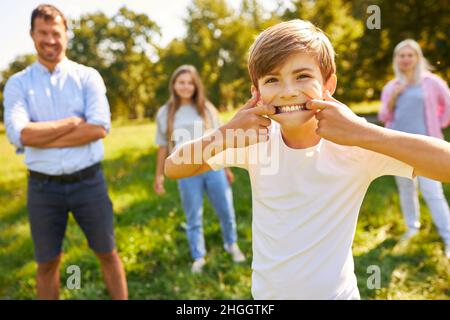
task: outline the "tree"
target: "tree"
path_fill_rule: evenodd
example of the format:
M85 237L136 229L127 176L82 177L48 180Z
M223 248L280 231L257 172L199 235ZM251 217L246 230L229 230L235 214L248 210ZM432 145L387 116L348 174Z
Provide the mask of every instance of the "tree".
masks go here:
M154 39L160 36L159 27L144 14L139 14L123 7L112 18L108 18L102 13L89 14L81 17L77 24L78 28L73 30L74 36L70 43L68 55L74 60L97 69L102 75L108 89L108 96L113 116L127 116L132 119L141 118L146 115L151 115L151 102L154 97L155 77L154 63L150 59L153 55L156 59L157 49Z
M167 88L170 74L180 65L186 63L192 64L197 67L204 83L208 97L218 108L226 108L238 105L249 98L251 84L247 69L247 57L249 47L258 33L269 25L279 20L264 12L256 0L244 0L238 11L232 10L224 0L219 1L207 0L194 0L188 8L188 16L185 21L187 32L185 39L176 39L160 52L159 70L166 70L166 74L161 77L161 85L158 90L159 103L163 103L167 98L168 93Z
M160 32L159 27L145 15L136 13L124 7L111 17L99 12L85 15L76 20L68 50L68 56L75 61L95 68L101 73L108 89L107 93L113 117L139 118L154 115L159 107L168 99L168 87L170 75L180 64L191 64L197 67L205 85L207 96L219 108L236 107L249 98L251 84L247 69L248 49L259 32L279 22L297 18L309 20L322 29L329 37L337 53L336 59L338 80L337 98L349 103L369 99L379 99L381 89L392 75L392 53L396 44L406 38L413 38L417 40L436 71L447 80L450 76L450 61L447 56L450 49L450 8L445 0L405 0L400 2L381 0L276 0L277 8L271 12L267 12L258 0L242 0L239 10L233 10L226 0L191 0L185 20L186 36L172 41L162 49L156 45ZM7 78L33 61L33 56L18 57L1 75L0 90L4 87ZM378 5L381 11L381 29L369 29L365 27L368 16L367 9L368 5Z
M187 54L194 65L198 68L202 79L205 83L208 90L207 95L216 105L223 104L222 95L220 88L221 83L223 83L223 75L222 70L229 57L226 51L223 47L225 41L224 34L225 29L230 26L234 12L228 6L225 0L193 0L192 4L188 8L188 16L186 20L187 34L184 40L188 50Z
M322 29L329 38L336 52L336 62L338 81L338 87L336 93L337 98L346 101L360 99L361 92L360 88L362 84L358 83L358 78L354 76L354 64L356 57L359 41L363 33L363 25L361 21L354 18L351 14L351 4L345 3L341 0L330 1L326 0L309 0L305 1L297 0L292 2L293 8L287 9L283 15L283 20L288 20L298 18L311 21L315 25Z
M450 8L447 0L417 0L391 1L379 0L375 1L369 0L347 0L346 2L352 5L352 15L363 22L368 18L367 9L368 5L378 5L381 12L381 29L364 29L364 33L360 40L355 61L354 76L365 84L372 96L366 96L365 98L379 99L381 90L386 82L393 76L392 61L394 47L401 41L407 38L412 38L420 44L425 56L435 68L436 72L448 80L450 76L450 62L449 58L450 46L450 40L448 36L450 32Z
M4 88L8 79L13 75L18 72L24 69L30 65L35 62L35 56L30 54L28 55L23 55L16 57L14 61L10 63L8 67L1 73L0 80L0 105L3 105L3 94ZM3 120L4 107L0 109L0 118L2 122Z

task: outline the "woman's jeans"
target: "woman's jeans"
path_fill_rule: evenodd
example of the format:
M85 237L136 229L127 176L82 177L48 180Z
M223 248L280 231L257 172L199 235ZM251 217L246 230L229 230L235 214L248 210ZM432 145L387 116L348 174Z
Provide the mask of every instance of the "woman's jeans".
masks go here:
M192 258L197 259L203 257L206 253L202 222L203 210L203 195L205 191L220 220L223 240L226 245L232 244L237 241L235 215L233 200L232 191L223 169L218 171L211 171L195 176L178 180L178 185L184 210L187 218L187 236L189 243Z
M416 230L420 228L420 208L417 191L417 183L419 186L423 197L431 213L434 222L445 244L450 245L450 212L448 204L444 195L442 185L440 182L423 177L418 176L418 178L412 179L401 177L396 177L396 181L399 191L401 208L408 227L411 230Z

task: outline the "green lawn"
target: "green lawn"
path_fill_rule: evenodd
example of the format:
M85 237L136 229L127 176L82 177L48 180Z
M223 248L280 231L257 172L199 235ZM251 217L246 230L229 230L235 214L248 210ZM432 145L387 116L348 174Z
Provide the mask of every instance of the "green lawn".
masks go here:
M141 123L116 125L105 141L106 147L104 166L116 215L116 238L119 252L124 262L128 279L130 298L135 299L249 299L251 279L250 259L243 265L234 265L222 247L219 224L210 205L206 204L204 221L207 246L209 254L207 266L203 275L191 275L189 268L190 260L187 241L183 229L184 214L181 209L175 181L166 181L167 194L160 199L153 193L151 188L155 163L154 124ZM365 199L361 212L353 248L360 290L363 299L450 299L450 264L442 253L443 246L430 219L430 215L423 203L423 227L419 235L406 246L397 245L398 238L405 229L399 208L398 199L393 177L383 177L373 183ZM35 299L35 266L26 210L26 172L22 156L18 156L6 140L4 132L0 131L0 299ZM62 299L108 299L95 256L89 250L82 233L71 217L64 244L65 254L61 270L62 280ZM251 258L251 196L248 177L245 171L234 169L237 178L233 187L240 243L244 252ZM68 290L65 285L68 275L65 271L69 265L78 265L82 270L81 290ZM366 283L368 277L367 268L374 264L381 268L381 290L368 290ZM450 200L450 187L445 185L446 196Z

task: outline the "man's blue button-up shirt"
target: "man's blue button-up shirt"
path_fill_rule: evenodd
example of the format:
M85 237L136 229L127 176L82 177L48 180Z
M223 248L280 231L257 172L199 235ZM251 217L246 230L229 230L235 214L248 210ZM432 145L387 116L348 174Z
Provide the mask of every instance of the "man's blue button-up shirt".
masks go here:
M37 62L11 77L7 82L4 91L4 121L9 141L16 146L18 152L25 151L25 163L30 170L52 175L69 174L87 167L103 159L104 152L102 139L81 146L61 148L40 148L23 146L21 140L21 131L30 122L53 121L75 116L84 118L87 123L103 126L108 132L110 128L110 110L106 95L106 89L102 78L96 70L71 61L66 58L58 64L52 73L44 66Z

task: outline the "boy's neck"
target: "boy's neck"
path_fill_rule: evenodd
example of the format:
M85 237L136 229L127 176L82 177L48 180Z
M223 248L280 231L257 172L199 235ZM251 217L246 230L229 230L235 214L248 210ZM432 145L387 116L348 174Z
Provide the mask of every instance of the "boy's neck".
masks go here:
M317 119L312 119L303 125L296 127L285 127L281 126L281 130L282 138L285 144L289 147L295 149L304 149L312 147L318 144L321 138L316 132L317 126Z

